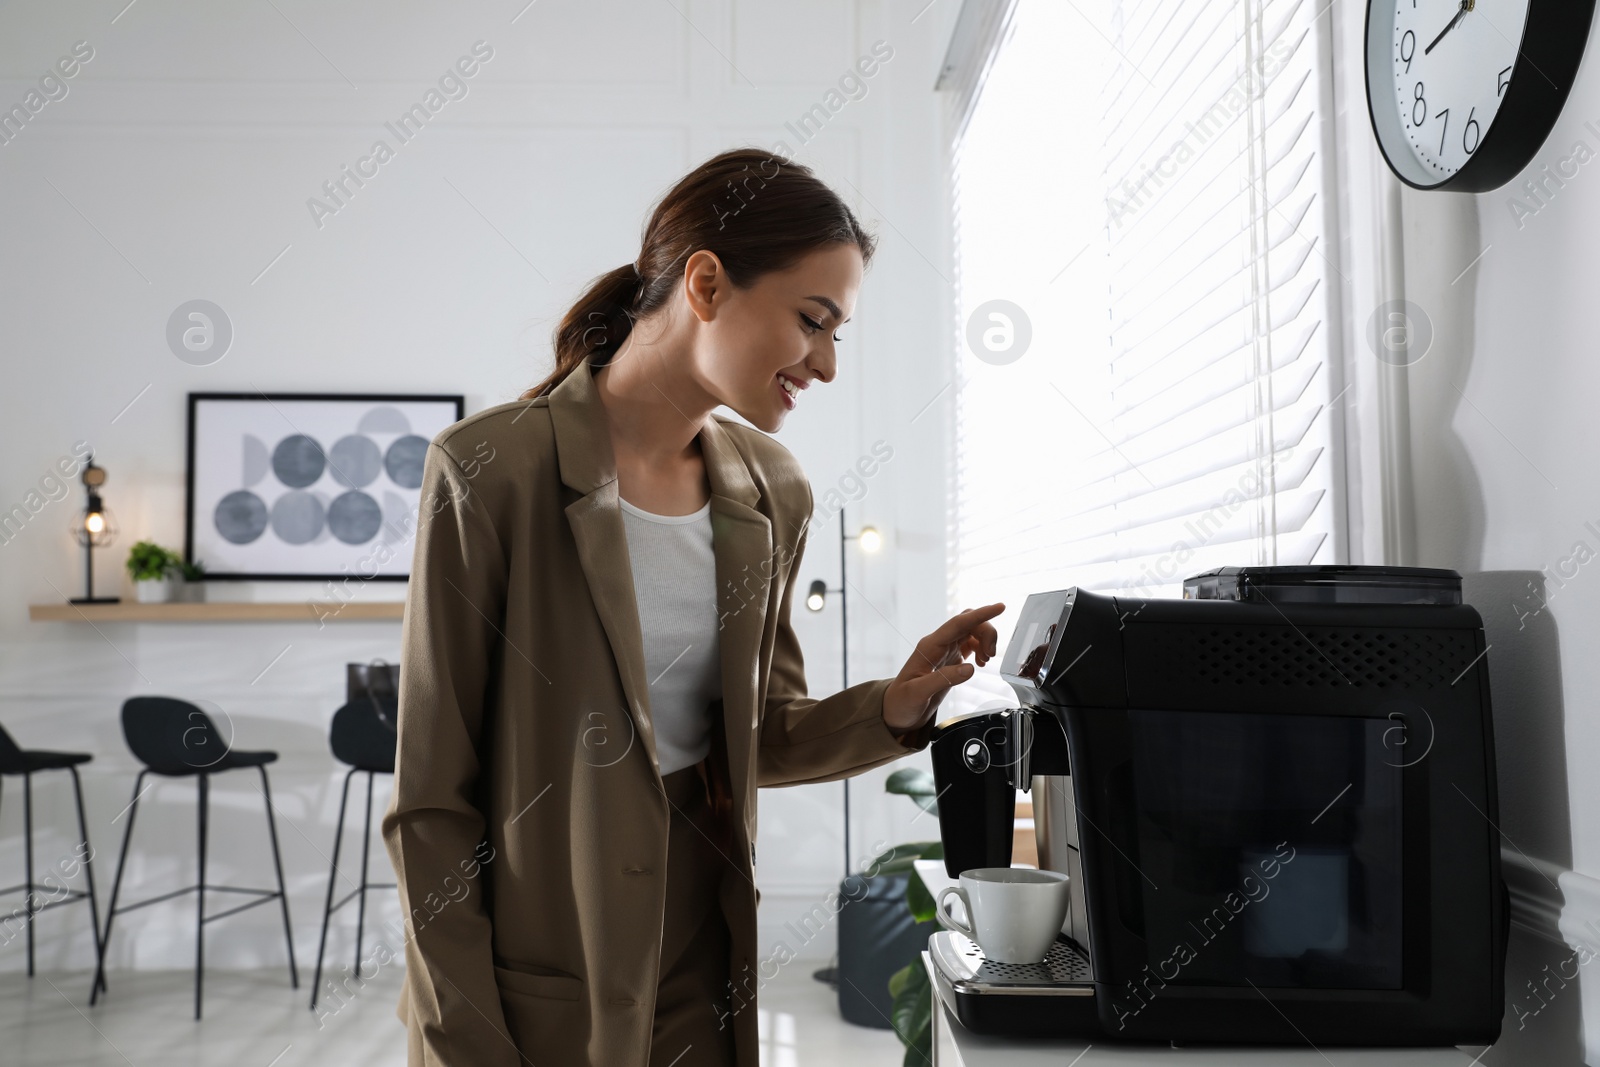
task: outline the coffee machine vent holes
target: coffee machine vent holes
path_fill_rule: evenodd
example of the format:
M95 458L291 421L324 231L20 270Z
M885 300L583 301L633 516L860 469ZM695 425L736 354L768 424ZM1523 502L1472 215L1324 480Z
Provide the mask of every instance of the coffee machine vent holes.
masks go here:
M1451 685L1478 655L1471 631L1394 630L1386 631L1344 627L1302 627L1297 630L1266 626L1212 628L1197 635L1191 630L1183 632L1183 640L1168 640L1161 654L1175 672L1191 671L1194 678L1213 684L1310 687L1347 684L1380 688L1432 688Z

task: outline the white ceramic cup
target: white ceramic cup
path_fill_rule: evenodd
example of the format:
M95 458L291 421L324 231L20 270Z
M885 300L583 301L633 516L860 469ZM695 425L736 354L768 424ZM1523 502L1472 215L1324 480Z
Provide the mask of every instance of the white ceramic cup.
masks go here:
M939 923L972 939L988 959L1000 963L1039 963L1045 959L1066 918L1070 900L1068 875L1061 872L1026 868L996 867L968 869L959 875L958 884L941 890L935 906ZM945 910L948 897L959 896L964 906L968 925L956 920Z

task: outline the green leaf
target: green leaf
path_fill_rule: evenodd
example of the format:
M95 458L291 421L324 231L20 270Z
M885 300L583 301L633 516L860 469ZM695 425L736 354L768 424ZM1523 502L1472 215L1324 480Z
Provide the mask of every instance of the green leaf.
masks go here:
M934 898L919 874L914 869L906 887L905 900L912 915L919 923L936 920L936 906Z
M937 814L937 787L933 775L927 771L919 768L905 768L894 772L886 779L885 792L907 795L924 811Z
M927 1067L931 1062L932 991L920 957L890 977L889 989L894 998L890 1022L907 1051L903 1063L909 1067Z
M934 776L926 770L912 767L900 769L890 774L885 783L886 792L910 795L922 794L927 795L936 795L937 791Z
M892 997L898 997L915 969L920 966L920 960L908 964L892 974L888 982L888 989Z

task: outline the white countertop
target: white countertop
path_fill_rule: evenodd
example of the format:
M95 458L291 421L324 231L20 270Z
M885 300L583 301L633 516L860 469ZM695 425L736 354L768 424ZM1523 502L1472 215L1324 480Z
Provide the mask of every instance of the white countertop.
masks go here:
M1180 1067L1466 1067L1475 1062L1472 1055L1457 1048L1293 1048L1205 1047L1177 1048L1049 1038L1013 1038L971 1033L962 1027L935 992L936 1030L945 1034L944 1050L952 1047L960 1059L951 1064L949 1055L936 1052L936 1067L1100 1067L1104 1065ZM943 860L918 860L914 866L935 898L943 887L956 882L945 873ZM924 966L931 966L924 951Z
M1473 1058L1458 1048L1431 1049L1317 1048L1175 1048L1154 1046L1129 1046L1058 1039L1023 1039L974 1034L962 1028L941 1001L936 1006L960 1058L955 1064L946 1064L944 1057L936 1058L937 1067L1104 1067L1111 1064L1126 1067L1341 1067L1469 1067Z

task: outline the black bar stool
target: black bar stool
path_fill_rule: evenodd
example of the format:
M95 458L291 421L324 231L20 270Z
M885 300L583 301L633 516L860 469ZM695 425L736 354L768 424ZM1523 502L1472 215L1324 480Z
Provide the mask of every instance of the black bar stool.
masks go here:
M292 987L298 988L290 923L266 766L278 758L276 751L244 751L232 749L203 710L188 701L170 697L146 696L130 698L124 703L121 715L124 737L133 755L146 766L137 775L101 946L101 958L90 1000L91 1006L104 985L104 960L115 915L194 891L197 895L195 978L195 1020L201 1019L204 924L239 912L277 897L281 901ZM117 899L144 778L148 773L169 777L196 776L198 792L198 883L119 908ZM210 777L217 773L250 767L259 771L278 886L277 890L206 884L205 878ZM257 899L216 914L205 914L205 893L207 889L255 895Z
M360 978L361 949L366 893L369 888L397 888L394 883L368 883L368 863L372 817L373 783L376 774L394 774L397 740L397 700L393 693L369 691L368 695L348 702L335 712L330 729L330 746L336 758L351 767L344 780L322 930L310 1004L314 1012L317 1003L326 938L332 913L354 898L359 898L356 938L355 975ZM335 905L333 899L351 778L358 772L365 772L368 777L360 883Z
M9 733L0 726L0 793L5 776L21 775L23 779L25 867L25 883L0 889L0 895L23 891L25 895L27 939L27 973L30 978L35 975L35 944L34 915L56 905L82 899L89 900L98 968L103 954L92 870L92 849L88 840L80 780L76 767L92 760L92 754L39 750L24 750L17 745ZM33 860L33 828L31 783L33 773L65 769L72 777L80 833L87 890L67 889L64 882L58 898L38 905L36 894L41 889L57 890L36 883Z

